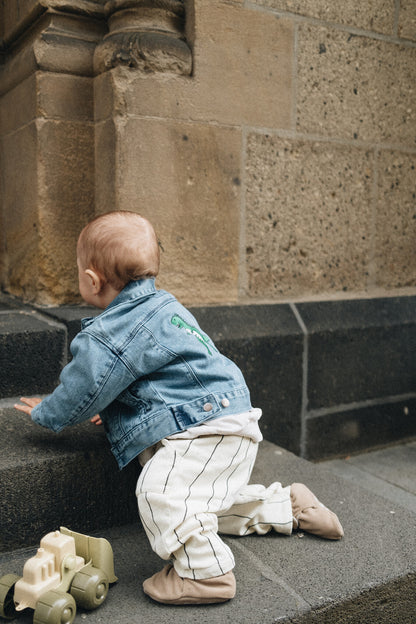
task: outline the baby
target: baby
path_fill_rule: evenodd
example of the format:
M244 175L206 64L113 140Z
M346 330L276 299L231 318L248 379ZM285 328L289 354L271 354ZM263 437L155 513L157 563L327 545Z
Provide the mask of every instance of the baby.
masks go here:
M86 302L103 310L96 318L83 320L82 329L71 344L72 360L62 371L60 385L46 399L23 398L16 408L30 415L34 422L56 431L88 419L103 425L120 469L138 456L143 467L138 480L136 492L141 520L153 550L169 564L143 583L144 592L156 601L169 604L195 604L224 602L235 596L234 558L230 549L219 537L218 532L234 535L264 534L272 530L289 535L296 528L329 539L341 539L343 531L337 516L320 503L305 485L296 483L286 487L277 482L267 487L248 484L261 436L258 423L262 411L252 407L248 388L240 369L219 351L191 314L168 292L155 289L155 279L159 270L159 244L150 221L133 212L119 211L98 216L82 230L76 247L80 293Z

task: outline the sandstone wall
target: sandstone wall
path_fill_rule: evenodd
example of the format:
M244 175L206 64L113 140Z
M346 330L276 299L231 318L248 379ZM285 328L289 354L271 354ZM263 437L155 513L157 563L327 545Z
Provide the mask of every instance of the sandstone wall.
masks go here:
M167 0L150 3L145 0L19 0L2 3L1 122L1 269L3 289L41 304L76 302L77 292L74 247L78 231L90 216L115 208L137 210L154 220L163 248L160 286L169 288L187 304L246 303L415 293L416 281L416 173L416 4L411 0L251 0Z

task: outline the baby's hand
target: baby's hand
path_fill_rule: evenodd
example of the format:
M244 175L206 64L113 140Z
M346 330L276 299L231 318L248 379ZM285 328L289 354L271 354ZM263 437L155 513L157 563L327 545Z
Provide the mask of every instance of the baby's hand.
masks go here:
M42 401L42 399L38 398L27 398L23 397L19 400L26 405L16 404L15 403L14 408L29 415L31 415L32 409Z
M103 424L101 418L99 414L96 414L95 416L90 419L90 422L97 425L101 425Z

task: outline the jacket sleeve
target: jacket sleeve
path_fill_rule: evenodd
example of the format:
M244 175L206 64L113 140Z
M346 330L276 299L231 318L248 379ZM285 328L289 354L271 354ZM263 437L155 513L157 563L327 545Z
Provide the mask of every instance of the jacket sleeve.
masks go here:
M66 427L89 419L109 405L120 393L133 382L133 375L116 353L92 335L86 332L80 332L71 344L72 361L62 369L59 386L38 405L33 408L31 416L33 421L56 432L60 431Z

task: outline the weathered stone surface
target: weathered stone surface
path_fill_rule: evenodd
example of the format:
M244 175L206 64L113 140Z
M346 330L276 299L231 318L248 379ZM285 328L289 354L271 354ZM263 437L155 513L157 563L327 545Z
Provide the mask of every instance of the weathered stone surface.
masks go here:
M179 74L190 75L192 67L191 51L185 42L165 34L155 33L128 33L118 33L100 44L96 49L94 62L95 72L100 73L122 64L143 72L166 72L171 71Z
M225 4L218 4L214 12L210 2L196 0L196 37L194 49L194 76L200 83L199 98L195 104L204 111L204 116L210 120L213 116L232 123L246 123L270 127L276 124L282 127L290 126L292 119L292 106L293 26L290 21L283 19L272 19L267 15L257 11Z
M40 270L38 291L44 302L72 302L78 289L76 262L76 243L80 230L94 214L94 190L93 125L83 123L53 121L41 121L39 125L39 150L41 154L39 177L39 189L40 197L39 208L40 242L38 263Z
M4 285L6 281L6 255L7 251L5 237L0 237L0 285ZM5 227L3 215L0 211L0 231L5 232Z
M114 74L117 72L105 72L94 79L94 118L97 125L104 121L111 119L114 115L123 114L125 113L125 106L123 101L120 101L122 94L120 94L118 89L114 87Z
M268 135L252 133L248 139L247 156L246 233L246 262L248 282L248 294L252 297L296 296L316 293L365 289L369 259L372 210L370 203L373 172L372 154L364 150L333 144L303 141L291 141Z
M63 13L47 12L40 16L35 12L26 26L28 30L23 33L17 32L16 37L21 36L21 44L15 46L15 41L8 42L2 42L4 57L4 63L0 64L0 93L6 93L37 71L42 70L52 72L73 74L79 76L93 76L93 58L96 45L105 32L105 26L103 21L94 19L86 19L77 15Z
M81 20L76 15L47 14L48 27L44 29L42 36L35 41L33 48L37 66L42 70L89 76L93 76L93 61L96 45L104 33L104 25L93 20Z
M12 294L41 303L51 303L78 300L77 276L75 246L80 229L93 214L94 186L93 147L93 126L88 124L38 120L3 138L2 145L7 157L4 161L4 170L9 182L4 192L4 221L7 238L8 264L4 283ZM20 170L24 172L20 176L15 173Z
M414 104L414 86L416 79L416 49L393 44L303 23L299 28L298 85L298 112L297 127L300 132L368 141L395 143L414 147L416 130L416 108Z
M95 210L101 213L107 212L120 208L119 200L117 192L118 188L117 183L118 170L117 163L117 133L114 120L110 119L95 125Z
M38 105L37 116L42 117L70 121L93 121L94 117L93 94L93 82L90 78L81 76L75 76L68 74L58 74L46 72L39 72L37 76L37 91Z
M30 23L38 15L46 10L39 0L15 0L12 2L2 2L0 8L0 35L2 38L11 37L14 32L18 32L26 27L27 23Z
M399 36L407 39L416 40L416 5L414 0L401 0L400 5L399 21L398 26L398 30Z
M39 72L30 76L0 98L0 126L3 134L7 134L18 129L37 118L51 118L67 120L92 121L94 117L93 102L93 83L90 78L65 74L45 72Z
M8 1L2 1L0 8L0 36L7 40L12 40L25 30L41 15L49 9L77 14L97 18L103 17L104 13L104 4L105 0L13 0L12 2Z
M8 182L3 184L2 193L4 227L7 243L7 251L4 284L10 288L10 292L23 297L34 297L37 289L38 222L37 209L38 194L37 169L37 133L36 122L31 122L22 128L3 137L1 143L1 156L3 180ZM22 172L20 176L15 172Z
M95 54L94 65L96 74L101 73L119 65L124 65L145 72L172 72L189 75L192 69L192 53L184 38L185 32L185 10L183 2L176 0L114 0L106 3L105 7L108 20L109 32L104 39L97 47Z
M144 119L120 120L116 126L118 150L115 177L117 208L140 211L154 222L162 243L162 268L163 284L176 293L181 299L205 302L236 301L239 245L240 156L241 134L238 129ZM101 206L97 205L97 211L101 212Z
M0 97L0 122L1 134L4 136L18 129L34 120L37 115L37 98L36 75L32 75L20 83L16 87Z
M253 0L258 5L278 10L288 11L297 14L331 22L346 24L363 29L389 34L393 34L395 11L395 0L368 0L364 2L360 0L326 0Z
M414 98L416 48L408 41L398 46L396 37L413 38L414 10L410 0L360 2L280 0L199 0L184 2L173 0L18 0L0 3L2 29L0 76L3 171L1 227L8 238L0 243L2 283L17 294L49 302L68 301L78 293L73 263L76 234L89 215L117 208L133 208L138 201L149 206L148 216L155 217L169 249L162 255L166 284L189 303L233 302L246 295L271 299L363 291L414 287L412 199L414 190L412 170L416 117ZM108 45L113 36L122 47L114 68L95 77L92 62L96 44ZM188 60L192 49L192 75L178 75L163 54L181 45ZM282 153L279 138L257 144L250 136L268 131L288 138ZM149 56L134 68L131 55L144 53L143 36L149 37ZM53 121L47 144L43 142L44 122ZM62 284L56 285L56 272L64 265ZM388 204L396 207L390 219ZM280 154L274 165L275 148Z
M212 4L197 0L195 12L195 43L193 49L193 71L192 78L170 75L138 75L131 70L119 67L114 74L114 88L122 94L129 115L144 115L193 120L212 121L235 125L245 124L264 127L277 127L290 128L293 122L293 101L292 80L293 58L293 26L289 20L275 18L254 10L220 3L212 11Z
M416 232L416 154L386 151L382 150L378 157L378 192L376 226L376 252L375 256L376 272L375 278L377 286L389 288L416 286L416 256L415 252Z

